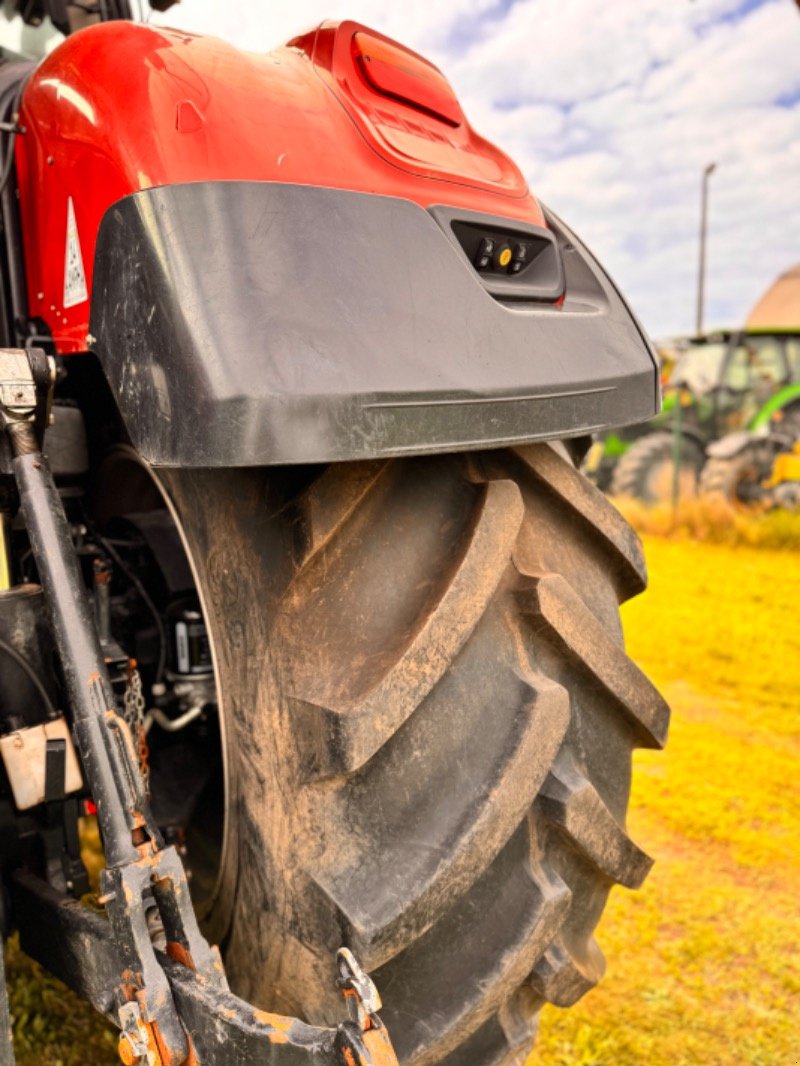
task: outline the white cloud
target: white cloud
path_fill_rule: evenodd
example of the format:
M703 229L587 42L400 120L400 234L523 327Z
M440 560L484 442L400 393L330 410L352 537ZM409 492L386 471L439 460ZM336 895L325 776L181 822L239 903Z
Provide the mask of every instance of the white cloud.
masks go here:
M222 37L250 50L259 51L278 46L302 31L323 21L351 19L368 25L413 47L429 51L443 47L453 26L459 19L479 17L484 10L491 8L493 0L450 0L446 3L435 3L430 0L405 0L400 4L387 0L296 0L291 4L281 4L266 0L230 0L222 5L216 0L184 0L162 16L154 16L152 21Z
M532 187L584 237L630 297L645 324L656 334L692 328L694 314L700 177L706 162L719 163L711 182L707 322L737 325L772 277L800 258L800 18L792 0L619 0L599 5L595 0L453 0L435 5L428 0L298 0L292 7L241 0L186 0L159 20L224 37L253 50L265 49L326 18L354 18L398 39L435 60L449 76L476 128L511 154L527 175Z

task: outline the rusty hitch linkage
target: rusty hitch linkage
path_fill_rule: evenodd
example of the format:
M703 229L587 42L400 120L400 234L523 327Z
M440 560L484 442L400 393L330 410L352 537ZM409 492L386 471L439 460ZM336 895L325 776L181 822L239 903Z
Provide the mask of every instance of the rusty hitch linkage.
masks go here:
M152 816L129 731L118 711L64 509L41 446L52 397L55 363L41 351L0 349L0 443L16 480L24 518L48 609L71 712L72 730L97 813L107 865L100 877L105 918L28 874L17 874L12 887L23 948L79 991L121 1028L120 1057L128 1065L161 1066L261 1063L354 1066L389 1066L397 1062L385 1029L377 1015L380 1002L375 987L346 948L338 954L339 979L351 1018L332 1030L258 1011L230 993L219 953L201 934L192 908L185 871L175 847L166 846ZM146 909L155 906L167 940L164 954L153 947Z

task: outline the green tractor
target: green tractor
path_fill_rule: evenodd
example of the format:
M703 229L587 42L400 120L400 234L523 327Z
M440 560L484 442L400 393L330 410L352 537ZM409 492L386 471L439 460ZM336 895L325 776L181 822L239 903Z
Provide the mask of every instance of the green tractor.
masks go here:
M681 498L707 491L724 494L728 499L747 502L754 488L768 476L775 454L783 447L783 437L800 431L800 332L746 330L689 339L680 355L666 385L662 412L644 425L630 427L602 439L587 459L589 474L612 495L634 497L651 504L672 498L676 485Z
M800 374L800 340L800 263L782 274L766 292L750 313L745 330L754 335L771 335L778 341L782 340L790 379L763 407L744 429L735 429L709 446L699 488L701 493L722 496L734 505L780 507L796 510L798 505L797 450L800 439L800 404L797 381Z
M679 376L691 382L690 391L696 394L705 394L709 389L708 373L713 367L718 343L725 343L727 335L719 334L712 337L686 338L654 345L661 364L661 382L663 394L662 410L657 417L646 422L629 425L597 437L583 463L583 471L600 489L608 493L617 494L613 485L616 467L626 454L641 440L666 432L671 442L672 434L671 427L676 415L679 391L673 388L673 376L676 383ZM682 423L697 422L695 415L686 418L686 395L684 393Z
M693 338L660 350L664 367L665 396L661 414L643 425L631 426L600 439L588 455L585 468L599 487L617 496L635 497L649 503L701 493L722 496L734 504L749 505L761 500L776 457L791 448L800 435L800 263L780 275L753 307L742 330Z

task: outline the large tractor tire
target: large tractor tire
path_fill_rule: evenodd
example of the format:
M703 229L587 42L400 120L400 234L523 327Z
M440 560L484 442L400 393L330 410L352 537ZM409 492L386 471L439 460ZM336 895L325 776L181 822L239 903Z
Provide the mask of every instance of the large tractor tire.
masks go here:
M741 508L757 507L762 503L764 495L761 487L764 480L769 476L775 456L775 450L768 444L755 438L732 457L709 457L701 477L700 494L721 498L734 507Z
M193 566L213 645L227 773L226 830L217 885L203 915L208 931L221 944L233 989L262 1007L329 1024L342 1018L342 1003L335 986L334 952L345 943L372 974L384 999L383 1015L403 1063L477 1066L524 1061L542 1004L572 1005L603 973L603 958L592 936L612 884L639 887L652 862L624 832L633 747L664 744L669 709L624 651L618 603L645 588L645 570L638 538L608 502L575 470L563 449L541 445L506 452L335 465L323 470L196 470L159 473Z
M637 439L619 460L614 469L610 487L610 495L618 497L632 497L649 504L669 501L673 490L675 437L671 431L655 431ZM696 496L705 457L704 449L693 438L683 435L680 444L680 466L678 482L679 494L681 498Z

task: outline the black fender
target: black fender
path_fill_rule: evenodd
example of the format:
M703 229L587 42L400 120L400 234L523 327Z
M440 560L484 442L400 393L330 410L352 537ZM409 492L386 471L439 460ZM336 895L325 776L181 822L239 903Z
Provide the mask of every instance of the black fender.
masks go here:
M545 438L580 436L653 417L660 403L656 358L646 335L606 274L574 235L554 215L547 218L555 238L552 279L566 279L566 298L561 307L521 291L518 300L489 288L461 248L451 224L462 214L474 223L476 214L435 207L429 211L408 200L319 187L260 182L207 182L151 188L126 197L108 210L100 226L94 270L90 342L104 369L132 442L149 463L176 466L234 466L323 462L490 447ZM491 225L525 233L526 224L484 215Z

